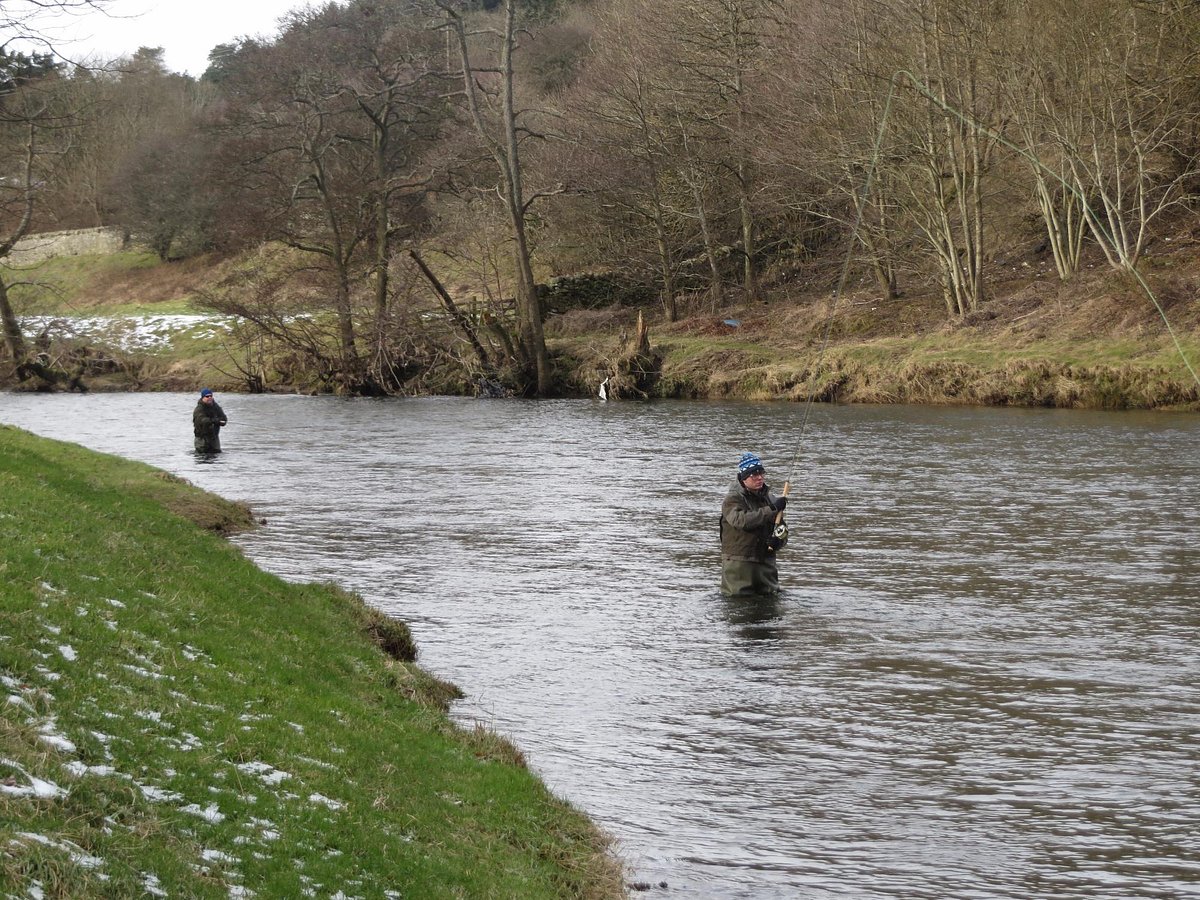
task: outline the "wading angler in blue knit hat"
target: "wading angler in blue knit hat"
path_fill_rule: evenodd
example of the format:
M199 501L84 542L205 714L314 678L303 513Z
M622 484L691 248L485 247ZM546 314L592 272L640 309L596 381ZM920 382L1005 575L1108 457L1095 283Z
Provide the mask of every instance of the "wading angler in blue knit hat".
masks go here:
M776 552L787 544L787 531L782 515L787 503L786 495L773 496L766 481L766 471L761 459L753 453L744 453L738 463L735 483L731 487L723 502L720 523L722 559L722 593L728 596L759 596L776 594L779 590Z
M215 400L212 390L203 387L200 392L200 397L193 412L194 437L194 448L197 453L220 453L221 449L219 432L221 427L227 424L227 419L221 407Z

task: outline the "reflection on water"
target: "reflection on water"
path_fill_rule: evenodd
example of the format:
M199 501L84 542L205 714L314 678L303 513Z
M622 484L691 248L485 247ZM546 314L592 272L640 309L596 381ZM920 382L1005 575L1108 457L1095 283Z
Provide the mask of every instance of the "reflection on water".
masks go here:
M223 455L202 461L191 454L191 395L0 396L0 421L153 463L252 507L271 524L238 540L254 560L289 579L334 579L412 624L424 665L468 692L456 715L511 735L553 790L584 808L617 838L634 877L680 897L1154 898L1200 896L1200 562L1196 553L1200 508L1200 419L1184 416L1046 411L820 407L814 411L790 496L791 544L780 560L781 597L733 601L718 595L717 512L741 452L759 451L776 483L803 411L799 406L733 403L480 402L449 399L377 401L295 397L224 397Z
M785 633L781 627L781 608L785 601L781 594L769 596L735 597L721 597L727 618L732 628L731 633L740 635L749 640L777 640Z

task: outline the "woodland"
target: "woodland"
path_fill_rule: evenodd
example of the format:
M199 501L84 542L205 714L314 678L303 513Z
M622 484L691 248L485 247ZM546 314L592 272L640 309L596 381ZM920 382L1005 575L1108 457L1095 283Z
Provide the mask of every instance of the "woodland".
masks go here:
M1200 234L1200 4L1194 0L408 0L353 0L295 9L271 39L248 37L212 48L209 69L198 79L166 71L159 47L116 60L66 60L48 45L0 51L0 263L20 238L43 231L116 225L168 263L210 254L237 261L199 294L204 308L235 317L247 382L274 365L304 368L327 390L366 396L430 389L430 372L453 370L458 381L525 397L563 392L547 321L575 310L637 309L637 330L613 370L635 389L656 365L644 333L701 315L719 321L728 312L817 307L851 288L873 298L890 333L905 333L905 297L932 297L937 317L952 325L985 319L1014 260L1040 259L1060 305L1088 268L1108 272L1125 302L1195 317L1197 279L1147 268L1146 258L1167 239L1195 245ZM0 282L1 368L39 365L19 323L18 272L5 268Z

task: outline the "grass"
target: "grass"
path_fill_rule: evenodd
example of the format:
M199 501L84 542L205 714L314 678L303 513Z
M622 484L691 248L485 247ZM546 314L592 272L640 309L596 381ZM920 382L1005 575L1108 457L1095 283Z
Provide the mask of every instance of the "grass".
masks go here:
M0 274L11 287L11 295L14 305L26 315L86 314L92 303L91 293L99 286L129 278L130 274L156 268L161 264L155 254L146 252L120 252L112 254L97 254L51 258L32 265L16 267L0 266ZM105 303L104 315L126 315L137 314L145 309L145 303ZM154 312L183 312L186 304L179 302L171 310L155 306Z
M455 728L440 705L453 691L408 661L414 651L401 623L383 621L353 596L328 585L293 585L257 569L217 533L252 526L248 511L148 467L0 427L0 662L0 676L8 698L0 722L0 895L60 897L616 897L624 892L618 866L605 851L605 840L582 814L552 796L502 739Z

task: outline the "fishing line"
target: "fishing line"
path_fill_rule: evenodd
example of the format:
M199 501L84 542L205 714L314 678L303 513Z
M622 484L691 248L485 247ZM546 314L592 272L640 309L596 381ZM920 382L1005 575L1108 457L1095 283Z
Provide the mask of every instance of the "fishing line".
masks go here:
M830 339L834 314L848 278L850 264L861 227L864 209L875 175L893 100L900 80L905 77L916 90L943 111L1016 153L1059 183L1080 202L1087 214L1087 222L1097 239L1106 242L1110 249L1117 250L1117 243L1094 212L1081 191L1030 153L976 119L939 98L919 79L908 70L897 70L892 76L861 195L856 205L855 217L838 283L835 289L821 346L810 375L810 388L783 492L787 495L815 396L817 375ZM1132 275L1161 318L1179 356L1199 388L1200 380L1164 310L1150 286L1134 267L1126 270ZM782 523L782 512L776 522Z
M847 245L840 276L835 288L820 348L810 373L810 388L806 401L794 451L790 460L783 490L785 497L789 490L796 461L798 457L814 400L817 387L817 376L830 340L836 309L847 282L854 249L861 227L865 207L874 179L889 114L896 89L896 77L892 78L885 103L861 194L857 202L851 232L847 240ZM777 519L777 525L782 523L782 512Z

